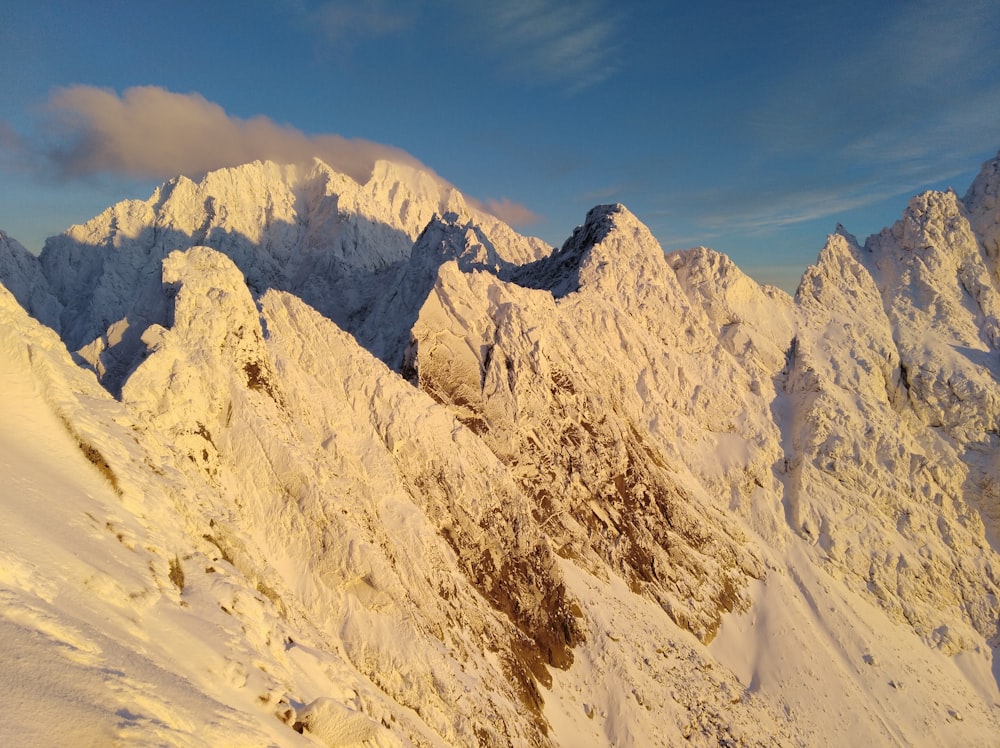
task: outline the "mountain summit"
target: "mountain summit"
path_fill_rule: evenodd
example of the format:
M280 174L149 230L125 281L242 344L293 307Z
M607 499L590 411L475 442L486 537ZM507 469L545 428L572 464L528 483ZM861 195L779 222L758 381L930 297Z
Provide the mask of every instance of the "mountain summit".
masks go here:
M495 218L471 209L456 190L443 188L439 180L410 167L383 161L377 162L368 183L360 184L316 160L308 167L259 162L208 173L198 184L182 176L160 186L147 201L132 200L116 204L87 223L48 240L37 263L45 280L32 282L35 293L52 294L62 311L44 318L58 330L69 347L89 363L112 391L117 391L139 354L138 340L150 324L164 324L167 310L159 276L159 262L174 249L203 245L222 251L239 267L255 294L272 287L292 292L352 333L358 318L374 300L381 285L408 256L414 241L433 215L454 212L513 239L504 243L514 260L531 259L549 249L540 241L521 238Z
M260 162L161 185L148 200L123 202L49 240L38 259L0 232L1 473L6 521L0 533L0 643L15 714L59 712L67 720L7 720L0 728L4 744L499 746L656 745L991 745L1000 731L1000 258L1000 158L987 163L967 193L929 192L912 199L898 222L862 243L838 226L792 296L749 279L729 258L703 247L666 255L642 222L622 205L597 206L558 250L518 234L427 174L383 161L363 185L317 161L304 168Z

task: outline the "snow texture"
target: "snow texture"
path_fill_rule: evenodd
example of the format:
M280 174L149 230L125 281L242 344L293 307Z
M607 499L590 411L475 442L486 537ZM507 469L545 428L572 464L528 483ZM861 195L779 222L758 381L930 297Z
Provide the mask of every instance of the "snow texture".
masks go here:
M306 168L257 163L164 184L146 201L126 201L48 241L39 259L0 232L0 506L0 646L11 715L58 714L60 719L0 720L0 742L9 745L645 746L704 745L993 745L1000 727L1000 156L986 164L965 196L930 191L911 200L900 221L862 243L838 226L792 296L753 281L724 256L703 247L668 255L624 205L597 206L555 251L474 210L432 176L382 161L363 186L317 161Z

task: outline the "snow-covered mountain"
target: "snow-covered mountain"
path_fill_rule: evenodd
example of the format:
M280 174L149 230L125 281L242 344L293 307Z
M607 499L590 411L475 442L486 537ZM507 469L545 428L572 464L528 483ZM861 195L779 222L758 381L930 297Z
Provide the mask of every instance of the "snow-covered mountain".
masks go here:
M316 161L307 168L258 163L164 184L146 201L124 202L50 240L38 259L0 233L0 374L5 391L0 446L4 523L0 523L0 639L14 718L0 721L3 744L306 745L993 745L1000 725L1000 157L986 164L966 196L930 192L913 199L899 222L862 244L838 227L792 297L747 278L729 259L704 247L666 256L645 226L622 205L595 207L559 250L519 235L428 175L382 161L364 186Z
M163 324L170 310L160 279L159 263L176 247L210 246L226 254L239 267L254 294L272 288L291 291L345 329L355 331L360 316L409 255L414 240L434 215L448 213L475 218L483 230L495 235L515 262L533 259L550 250L543 242L521 237L495 218L471 209L455 190L442 187L438 179L407 166L378 161L367 184L361 185L317 160L309 168L258 162L210 173L198 184L182 176L159 187L147 201L122 201L88 222L48 240L37 262L48 284L35 285L36 293L55 296L60 311L38 317L57 328L69 347L92 365L106 386L115 393L137 360L142 332L151 324Z

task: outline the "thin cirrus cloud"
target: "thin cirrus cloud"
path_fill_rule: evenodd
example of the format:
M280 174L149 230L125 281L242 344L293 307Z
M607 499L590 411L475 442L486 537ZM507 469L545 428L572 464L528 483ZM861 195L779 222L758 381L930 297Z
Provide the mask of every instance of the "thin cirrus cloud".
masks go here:
M389 35L401 32L410 27L415 17L401 5L385 0L372 0L363 4L333 0L324 3L307 13L302 14L306 20L317 28L328 41L341 44L352 40Z
M605 80L617 70L617 46L615 42L619 22L606 0L528 0L474 5L460 0L427 0L417 3L403 3L398 0L376 0L362 5L341 0L328 0L308 10L298 5L297 17L327 42L339 46L355 46L367 39L395 35L410 30L423 21L439 26L456 21L463 29L451 37L457 45L471 39L470 55L485 55L498 71L520 82L561 87L571 91L580 90Z
M863 209L964 176L996 147L996 126L1000 119L1000 93L988 72L996 67L996 36L1000 31L1000 17L995 2L971 0L958 6L925 0L882 9L867 26L852 29L840 43L852 53L808 56L771 77L767 95L745 103L734 118L751 147L741 166L746 176L722 195L705 194L697 205L724 205L726 210L698 209L701 226L761 230L782 227ZM694 202L689 195L678 202ZM809 174L801 167L808 162Z
M750 183L721 188L676 193L661 199L662 204L671 206L658 212L662 220L678 221L686 217L694 217L694 224L704 232L697 241L709 241L722 234L763 232L840 214L905 192L893 184L871 179L862 179L829 187L799 182L796 187L782 187L760 190ZM669 243L676 247L678 240Z
M930 181L941 177L959 161L976 154L995 136L1000 103L983 73L996 65L996 34L1000 32L1000 15L993 0L972 0L958 5L927 0L893 6L878 22L857 31L851 41L852 51L830 62L827 58L790 68L788 74L771 82L771 92L746 119L761 123L755 133L760 152L781 154L797 150L826 150L844 164L885 174L897 171L900 191L914 185L914 170L923 172L919 179Z
M755 231L785 227L818 219L840 217L845 213L893 198L902 199L901 210L907 198L920 189L921 179L915 175L908 180L869 178L847 181L827 187L811 186L794 191L790 190L768 191L756 194L731 192L727 197L717 198L712 202L731 205L731 210L706 212L702 217L703 224L716 229ZM944 177L955 176L953 172Z
M607 79L617 70L617 46L615 42L618 21L606 3L595 0L568 2L564 0L523 0L515 3L496 3L476 9L476 23L482 27L483 38L488 39L487 48L498 58L509 73L529 81L565 86L572 90L583 89Z
M23 172L30 171L30 159L28 155L29 149L24 138L5 122L0 119L0 168L4 168Z
M308 162L315 157L362 183L368 180L376 161L384 159L413 166L435 176L445 188L452 186L403 150L363 139L348 139L335 134L309 135L289 126L279 125L263 115L245 119L228 115L222 107L196 93L181 94L152 86L128 88L119 96L115 91L89 86L79 85L55 90L46 105L44 129L50 133L50 141L35 146L60 179L106 174L145 179L167 179L182 173L193 178L215 169L260 160L294 163ZM486 211L514 225L526 225L539 219L526 207L506 199L482 201L466 198L472 207ZM0 128L0 141L15 142L9 128ZM18 138L17 147L23 147L25 141Z

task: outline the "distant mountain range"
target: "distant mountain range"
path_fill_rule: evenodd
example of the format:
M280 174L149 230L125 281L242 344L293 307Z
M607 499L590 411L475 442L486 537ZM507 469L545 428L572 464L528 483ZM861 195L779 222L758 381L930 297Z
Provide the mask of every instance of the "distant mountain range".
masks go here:
M164 184L146 201L125 201L49 240L38 258L0 232L0 507L0 645L12 718L0 722L0 741L8 745L366 745L370 746L995 745L1000 726L1000 156L986 164L965 196L930 191L911 200L900 221L862 243L838 226L792 296L747 278L728 258L704 247L666 255L643 224L622 205L596 206L560 249L521 235L414 168L380 161L365 185L316 162L300 167L258 162Z

